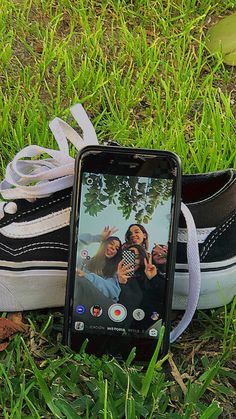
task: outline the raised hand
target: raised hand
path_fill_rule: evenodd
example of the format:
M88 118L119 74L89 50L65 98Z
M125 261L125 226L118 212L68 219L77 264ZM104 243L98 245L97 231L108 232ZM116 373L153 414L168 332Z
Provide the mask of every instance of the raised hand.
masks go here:
M126 265L125 266L124 261L123 259L119 262L117 272L119 283L124 284L126 284L130 278L128 274L133 271L133 267L132 264L128 264Z
M155 245L152 251L153 261L157 264L164 264L166 263L168 248L168 246L164 245L165 246L160 246L160 245L155 243Z
M115 232L119 231L117 230L119 229L114 226L110 228L109 226L105 226L103 230L100 235L101 241L104 241L111 236L113 236Z
M155 265L153 264L152 263L152 255L148 255L148 261L145 257L144 259L145 269L144 271L148 279L151 280L156 274L157 276L157 269Z

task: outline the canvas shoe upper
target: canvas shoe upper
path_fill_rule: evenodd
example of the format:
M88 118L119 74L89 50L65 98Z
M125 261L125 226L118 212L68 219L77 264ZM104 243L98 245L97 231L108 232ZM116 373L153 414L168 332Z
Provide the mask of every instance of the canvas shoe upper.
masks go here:
M186 203L192 214L196 225L199 247L201 274L201 290L198 307L202 309L222 306L222 305L231 301L236 292L236 171L232 169L205 174L189 175L183 177L182 192L182 199ZM186 251L187 233L183 218L180 218L178 237L177 256L176 273L175 278L173 307L179 309L185 307L188 293L188 267L186 257Z
M0 311L19 311L38 308L63 306L65 297L65 287L68 257L69 225L70 210L71 188L54 193L48 198L40 198L33 202L29 202L25 200L16 200L17 211L13 214L6 213L0 221Z
M74 160L69 154L69 142L79 150L85 145L98 144L94 128L82 106L78 104L71 108L71 113L83 131L83 138L72 128L60 118L56 118L49 124L58 144L58 150L49 149L35 145L29 146L20 151L7 166L5 178L0 185L0 191L4 199L10 202L0 202L0 311L12 311L61 306L64 305L66 277L68 258L69 226L71 192L74 176ZM46 153L49 157L45 159L38 159Z

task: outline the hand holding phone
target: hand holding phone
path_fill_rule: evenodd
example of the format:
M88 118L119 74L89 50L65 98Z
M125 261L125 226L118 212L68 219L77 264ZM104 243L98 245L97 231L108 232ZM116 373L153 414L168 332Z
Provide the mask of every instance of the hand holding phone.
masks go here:
M130 278L129 273L131 273L135 270L134 269L132 265L133 264L125 264L123 259L119 262L117 271L118 279L120 284L126 284Z

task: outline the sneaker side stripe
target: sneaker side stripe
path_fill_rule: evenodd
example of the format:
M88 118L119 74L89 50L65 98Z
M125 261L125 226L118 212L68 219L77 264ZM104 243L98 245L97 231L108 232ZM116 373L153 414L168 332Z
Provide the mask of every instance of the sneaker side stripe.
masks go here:
M34 260L30 261L18 262L4 261L4 260L0 262L1 269L2 267L4 270L8 268L19 269L30 268L35 269L36 267L40 269L46 268L45 269L53 267L54 268L65 268L67 269L68 264L67 262L57 261Z
M201 272L206 272L217 271L226 270L231 268L234 266L236 266L236 257L232 258L231 259L218 262L206 263L201 263L200 266ZM188 265L186 264L176 264L175 272L188 272Z
M4 252L9 254L12 256L18 256L24 254L28 252L36 251L40 249L44 249L42 250L48 249L61 250L68 251L68 247L64 246L56 246L52 244L53 245L47 246L44 245L32 247L28 249L16 252L14 252L14 253L8 250L1 248L1 244L0 247L0 249L4 251Z
M56 266L39 266L35 265L34 267L20 267L16 268L12 267L5 267L4 265L4 272L9 271L13 271L18 272L23 271L21 272L28 271L32 271L32 274L35 270L40 271L49 271L53 270L62 271L67 271L67 266L64 267L60 266L54 267ZM2 267L0 263L0 277L1 275L1 271L3 267Z
M69 245L59 242L52 242L44 241L42 242L32 243L15 249L2 243L0 243L0 249L7 251L8 250L14 252L12 253L17 252L21 250L29 249L29 251L32 247L43 246L48 246L53 248L55 246L59 247L63 249L68 250Z
M235 222L236 218L236 209L229 218L219 227L216 230L212 235L210 238L210 239L203 248L200 255L201 259L205 259L208 254L211 248L215 243L218 238Z
M15 239L30 238L38 236L43 235L50 232L55 231L61 228L68 226L69 222L70 214L70 207L65 209L57 212L54 212L46 216L39 218L26 222L12 223L0 229L0 233L6 237Z
M201 268L201 272L206 272L223 271L227 271L225 270L230 269L235 266L236 266L236 264L232 264L232 265L226 267L216 268L209 268L207 269ZM175 269L175 272L188 272L188 269L187 268L183 269L177 269L179 268Z
M14 221L28 214L31 215L41 209L45 209L50 207L48 206L52 206L55 204L59 204L59 203L71 198L71 193L67 194L66 194L60 197L55 199L55 198L50 200L45 203L37 204L37 206L31 208L25 211L18 212L14 215L11 216L11 220ZM7 225L9 225L9 221L6 218L6 222L3 218L3 220L1 220L1 226L3 227Z
M198 243L204 243L204 242L207 238L215 229L215 227L210 227L212 228L198 228L197 231L197 237ZM178 237L177 241L180 243L186 243L188 242L187 229L185 228L179 228L178 231Z

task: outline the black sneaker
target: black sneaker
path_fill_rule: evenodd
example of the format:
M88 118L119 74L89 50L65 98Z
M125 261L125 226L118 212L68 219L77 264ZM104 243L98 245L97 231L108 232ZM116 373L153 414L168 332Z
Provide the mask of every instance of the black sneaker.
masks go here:
M194 219L197 230L200 257L201 279L201 288L198 308L203 309L217 307L221 306L230 302L236 293L236 171L232 169L228 170L204 174L192 175L183 176L182 195L182 199L189 209ZM180 220L178 238L176 271L174 287L173 309L181 309L185 308L188 296L189 280L188 267L186 257L186 252L187 232L184 224L184 220L181 215Z
M83 139L67 124L56 117L50 125L59 146L59 151L45 149L37 146L30 146L21 151L7 167L6 176L0 187L3 198L9 201L0 203L0 311L17 311L62 306L64 302L68 254L70 205L73 180L74 160L69 156L67 138L79 149L83 145L98 144L94 129L81 105L76 105L70 110L84 132ZM198 230L202 279L202 283L198 308L208 308L220 306L231 301L236 292L236 225L235 221L236 193L236 175L234 170L230 169L225 171L200 175L183 176L183 197L194 218ZM188 295L188 282L189 278L186 257L186 230L181 217L179 236L173 305L173 309L185 309ZM45 160L19 160L23 157L37 156L46 152L53 157ZM38 181L33 187L29 185Z
M0 202L0 311L15 311L64 306L68 257L69 227L71 194L74 176L74 159L69 156L68 139L78 150L85 145L98 144L94 128L82 106L78 104L71 108L71 113L83 131L83 139L66 123L59 118L55 118L49 125L58 143L59 150L52 150L33 145L27 147L18 153L13 160L7 167L5 179L0 185L0 194L9 202ZM26 160L26 158L39 156L45 153L52 157L47 159L37 160Z

